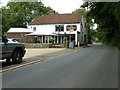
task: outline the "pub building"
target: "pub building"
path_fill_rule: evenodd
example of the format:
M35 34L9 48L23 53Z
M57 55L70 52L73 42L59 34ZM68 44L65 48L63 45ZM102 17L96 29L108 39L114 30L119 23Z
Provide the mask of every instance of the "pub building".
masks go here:
M66 14L56 14L54 10L50 10L49 15L45 15L41 16L30 22L28 24L26 29L28 30L26 31L30 33L25 35L27 38L26 42L29 43L33 43L39 41L41 43L49 43L50 39L54 39L54 43L57 44L62 44L72 42L74 42L76 46L80 45L87 44L87 32L86 23L86 19L84 15L85 14L80 13ZM9 30L8 33L11 33ZM14 32L15 34L15 31Z

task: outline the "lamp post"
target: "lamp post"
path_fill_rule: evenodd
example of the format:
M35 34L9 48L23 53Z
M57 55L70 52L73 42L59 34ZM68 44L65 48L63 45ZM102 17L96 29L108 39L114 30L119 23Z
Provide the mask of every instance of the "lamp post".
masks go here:
M71 41L71 31L69 31L69 44Z
M72 40L71 32L74 32L74 29L70 29L69 32L69 48L74 48L74 42L72 42L72 41L71 38Z
M71 32L75 31L73 30L75 29L70 29L69 34L69 42L71 42Z

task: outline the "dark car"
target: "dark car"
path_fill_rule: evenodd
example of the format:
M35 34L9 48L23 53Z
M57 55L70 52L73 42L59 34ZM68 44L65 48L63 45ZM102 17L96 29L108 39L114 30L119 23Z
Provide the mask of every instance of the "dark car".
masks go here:
M17 64L22 62L22 58L24 57L26 51L25 50L25 45L16 41L13 39L14 40L10 39L7 39L6 36L2 35L0 35L0 59L4 60L5 58L7 62L11 61L12 59L12 62Z

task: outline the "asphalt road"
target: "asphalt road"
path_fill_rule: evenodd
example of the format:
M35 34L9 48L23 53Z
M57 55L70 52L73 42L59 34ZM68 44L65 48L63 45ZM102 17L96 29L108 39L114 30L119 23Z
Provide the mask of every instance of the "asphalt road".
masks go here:
M111 46L101 45L93 45L93 46L86 48L75 50L75 51L61 57L58 57L33 64L29 66L23 67L13 70L3 73L3 78L2 76L3 82L3 88L117 88L118 86L118 53L117 49Z

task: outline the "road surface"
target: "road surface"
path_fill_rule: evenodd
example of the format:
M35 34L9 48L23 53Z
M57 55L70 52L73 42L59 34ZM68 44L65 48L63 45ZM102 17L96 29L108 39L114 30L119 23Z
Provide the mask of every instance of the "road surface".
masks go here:
M3 88L117 88L118 86L118 52L116 48L111 46L103 45L94 45L92 46L87 48L79 49L73 52L68 54L61 57L58 57L33 64L29 66L23 67L3 73Z

